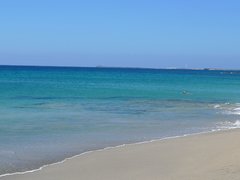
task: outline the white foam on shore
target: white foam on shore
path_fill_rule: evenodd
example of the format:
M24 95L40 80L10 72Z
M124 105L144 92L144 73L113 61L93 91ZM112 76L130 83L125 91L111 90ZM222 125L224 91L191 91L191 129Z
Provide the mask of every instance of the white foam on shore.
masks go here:
M153 142L165 140L179 138L183 137L190 136L198 135L211 133L219 131L224 131L232 129L240 128L240 121L236 121L235 123L239 126L233 128L229 127L228 129L221 128L213 129L209 131L194 133L190 134L186 134L177 136L166 137L158 139L156 139L145 141L138 142L126 144L123 144L115 146L106 147L101 149L89 151L84 152L74 156L66 158L64 160L54 163L44 165L39 168L31 170L20 172L8 173L0 175L0 178L3 177L17 175L22 175L35 172L40 171L45 168L56 165L61 164L67 161L81 156L84 155L96 152L100 152L106 150L112 149L119 148L127 146L143 144L151 143Z
M235 127L240 127L240 121L238 119L233 125L237 126Z
M227 114L240 115L240 103L232 103L234 104L230 103L226 103L222 104L216 104L212 106L216 109L218 109L222 110L222 113Z
M213 108L217 109L221 107L221 105L217 104L213 106L215 107Z
M216 127L221 130L222 128L222 130L229 129L233 129L240 128L240 120L236 120L235 122L229 121L222 122Z

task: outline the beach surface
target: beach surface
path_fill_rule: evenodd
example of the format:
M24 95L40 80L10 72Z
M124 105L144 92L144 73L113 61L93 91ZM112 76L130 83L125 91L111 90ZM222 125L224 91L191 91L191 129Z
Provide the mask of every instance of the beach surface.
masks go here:
M38 171L33 172L20 175L11 175L0 178L2 180L44 180L77 180L81 179L86 180L169 180L227 180L240 180L240 130L234 129L235 130L230 130L182 137L155 141L151 142L127 145L88 153L69 159L62 163L48 166Z

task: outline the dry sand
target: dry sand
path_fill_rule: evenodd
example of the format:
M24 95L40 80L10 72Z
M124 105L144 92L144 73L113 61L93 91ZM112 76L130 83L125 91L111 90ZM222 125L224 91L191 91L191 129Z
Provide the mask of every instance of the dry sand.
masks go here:
M118 147L90 153L79 156L66 161L64 163L52 165L44 168L42 170L22 175L13 175L0 178L0 180L240 180L240 130L232 130L184 137L172 139L155 141L150 143L127 145L122 147Z

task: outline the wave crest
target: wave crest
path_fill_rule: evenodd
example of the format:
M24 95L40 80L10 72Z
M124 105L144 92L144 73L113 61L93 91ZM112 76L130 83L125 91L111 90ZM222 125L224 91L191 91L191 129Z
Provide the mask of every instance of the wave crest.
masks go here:
M233 122L232 121L228 121L222 122L218 124L217 129L221 130L228 129L233 129L240 128L240 120L237 120Z

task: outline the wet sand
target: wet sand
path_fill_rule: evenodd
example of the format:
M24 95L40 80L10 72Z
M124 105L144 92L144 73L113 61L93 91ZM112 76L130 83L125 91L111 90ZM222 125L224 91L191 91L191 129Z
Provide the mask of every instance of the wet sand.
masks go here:
M38 171L21 175L14 175L2 177L0 180L231 180L240 180L240 130L236 129L226 131L216 132L170 139L154 141L146 143L129 145L92 152L64 161L66 162L48 166Z

